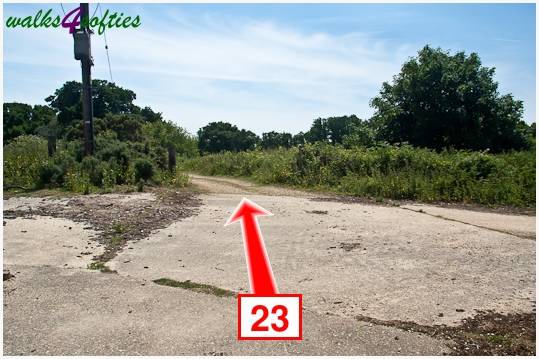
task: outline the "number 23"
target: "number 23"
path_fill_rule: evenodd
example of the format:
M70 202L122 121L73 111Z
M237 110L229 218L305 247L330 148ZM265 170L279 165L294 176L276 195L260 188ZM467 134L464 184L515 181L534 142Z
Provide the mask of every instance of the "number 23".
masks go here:
M285 331L288 327L289 323L286 317L288 313L287 308L282 305L277 305L272 308L271 313L274 314L279 314L276 312L281 311L277 318L277 319L283 324L279 326L275 323L271 323L271 328L276 331L279 332ZM268 308L263 305L257 305L252 308L252 313L254 316L257 312L262 311L262 316L254 323L252 327L252 331L268 331L269 329L267 325L261 325L267 319L269 315Z

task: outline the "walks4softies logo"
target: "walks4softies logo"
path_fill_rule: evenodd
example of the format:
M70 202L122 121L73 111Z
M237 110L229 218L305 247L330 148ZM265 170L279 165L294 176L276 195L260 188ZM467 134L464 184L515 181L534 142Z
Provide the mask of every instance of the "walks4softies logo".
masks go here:
M67 13L63 16L52 14L52 9L45 10L40 10L34 15L23 17L10 16L6 21L6 28L24 28L28 29L37 28L56 28L60 27L68 29L70 34L74 33L78 26L84 27L88 26L93 29L96 29L98 34L102 34L106 29L119 28L127 29L128 28L138 28L141 24L141 19L139 15L134 16L126 16L124 13L112 12L107 9L98 16L87 17L81 18L81 7L77 7Z

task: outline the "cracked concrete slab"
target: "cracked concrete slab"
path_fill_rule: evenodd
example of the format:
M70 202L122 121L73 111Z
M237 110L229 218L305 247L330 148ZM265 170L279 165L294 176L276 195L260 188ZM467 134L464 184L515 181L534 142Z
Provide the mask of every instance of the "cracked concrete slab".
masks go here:
M532 311L535 299L535 246L533 241L394 207L312 201L308 198L254 195L248 197L273 213L273 217L260 217L260 223L279 290L283 293L304 293L305 307L321 312L328 312L349 318L359 314L384 320L413 321L424 325L441 324L456 325L461 319L474 315L476 310L490 309L503 312ZM174 224L129 247L110 262L110 267L123 275L150 280L164 277L182 281L190 280L240 292L249 291L240 226L223 227L224 223L243 196L235 194L212 194L201 196L204 203L198 215Z
M5 224L3 228L3 244L4 266L9 266L15 264L53 266L71 268L86 268L94 256L99 255L104 252L104 246L90 239L98 233L90 229L86 225L66 219L40 216L35 216L31 218L24 218L4 219Z
M317 313L307 309L304 313L304 341L281 341L257 342L236 340L236 298L225 298L157 285L145 280L82 270L27 266L11 266L18 273L16 280L4 281L4 355L237 355L393 355L440 355L448 352L447 342L438 340L422 334L405 332L398 329Z
M467 210L463 209L445 208L437 206L432 206L421 204L407 204L400 207L422 213L475 226L481 228L496 231L530 239L535 239L536 227L536 218L532 216L503 214Z
M192 182L209 193L199 195L203 202L196 215L182 219L135 242L129 241L118 256L108 263L119 274L107 274L85 269L91 255L80 257L80 245L99 244L90 240L95 233L83 225L63 219L43 217L4 219L4 264L16 277L4 282L4 355L47 355L284 355L289 354L332 355L440 355L447 352L452 343L388 326L358 321L356 315L383 321L404 320L426 325L439 324L455 325L460 320L474 315L476 310L492 309L498 312L532 312L535 306L535 241L480 226L483 221L510 223L502 229L524 228L527 233L535 233L535 227L512 223L513 217L497 217L487 213L476 217L466 214L476 225L465 224L456 217L451 220L402 208L359 203L321 202L316 194L247 183L243 181L195 176ZM304 293L304 340L300 342L237 342L236 337L236 303L234 298L224 298L153 284L152 280L164 277L182 281L189 280L239 292L249 291L240 225L224 227L224 223L244 195L274 213L273 217L259 218L280 293ZM4 201L5 209L31 210L63 199L20 199ZM139 204L154 200L149 194L122 195L123 200ZM115 202L114 195L81 197L94 201Z

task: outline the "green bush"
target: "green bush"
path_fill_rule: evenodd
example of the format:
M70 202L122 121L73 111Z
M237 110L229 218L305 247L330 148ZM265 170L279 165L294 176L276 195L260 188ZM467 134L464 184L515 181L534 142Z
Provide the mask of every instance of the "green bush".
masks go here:
M40 187L47 186L62 186L64 182L65 170L61 167L51 162L49 162L41 167L39 173L39 183Z
M22 187L28 189L32 189L37 187L40 181L41 171L42 167L47 166L49 163L46 140L36 136L30 135L24 135L16 138L4 147L4 160L3 164L4 176L4 186L9 187Z
M134 163L134 171L135 179L137 182L141 179L145 181L150 180L154 175L154 167L152 163L148 160L146 159L137 159Z
M185 173L178 170L172 172L168 171L161 171L160 174L159 182L169 185L176 188L181 188L186 187L189 183L189 176Z
M315 143L287 150L283 149L271 151L227 152L185 160L182 165L184 169L197 171L203 174L248 177L262 183L273 183L320 189L358 196L379 198L408 199L429 202L443 201L450 202L468 202L489 205L508 205L533 207L535 203L535 151L513 152L495 155L481 152L461 151L436 151L405 146L380 145L368 148L347 148L321 143Z
M144 190L144 180L140 179L137 183L137 191L139 192L143 192Z
M81 163L81 169L83 173L87 175L92 185L98 187L102 186L103 182L103 163L96 158L91 156L88 156L83 159Z
M92 190L92 185L88 174L82 172L78 170L71 170L66 173L64 187L70 191L87 194Z
M102 184L104 188L112 188L117 184L118 180L118 172L114 162L110 163L110 162L103 166L102 173Z

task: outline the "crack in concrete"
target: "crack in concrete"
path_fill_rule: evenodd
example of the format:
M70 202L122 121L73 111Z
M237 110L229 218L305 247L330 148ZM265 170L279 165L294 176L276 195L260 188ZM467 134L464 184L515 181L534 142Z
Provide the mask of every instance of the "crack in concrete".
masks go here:
M417 210L410 208L399 206L400 209L411 211L417 213L428 215L432 217L468 225L478 228L497 232L510 235L523 239L535 240L536 236L534 235L519 234L509 231L498 229L488 227L463 221L456 219L445 217L441 215L433 214L427 212L421 209Z

